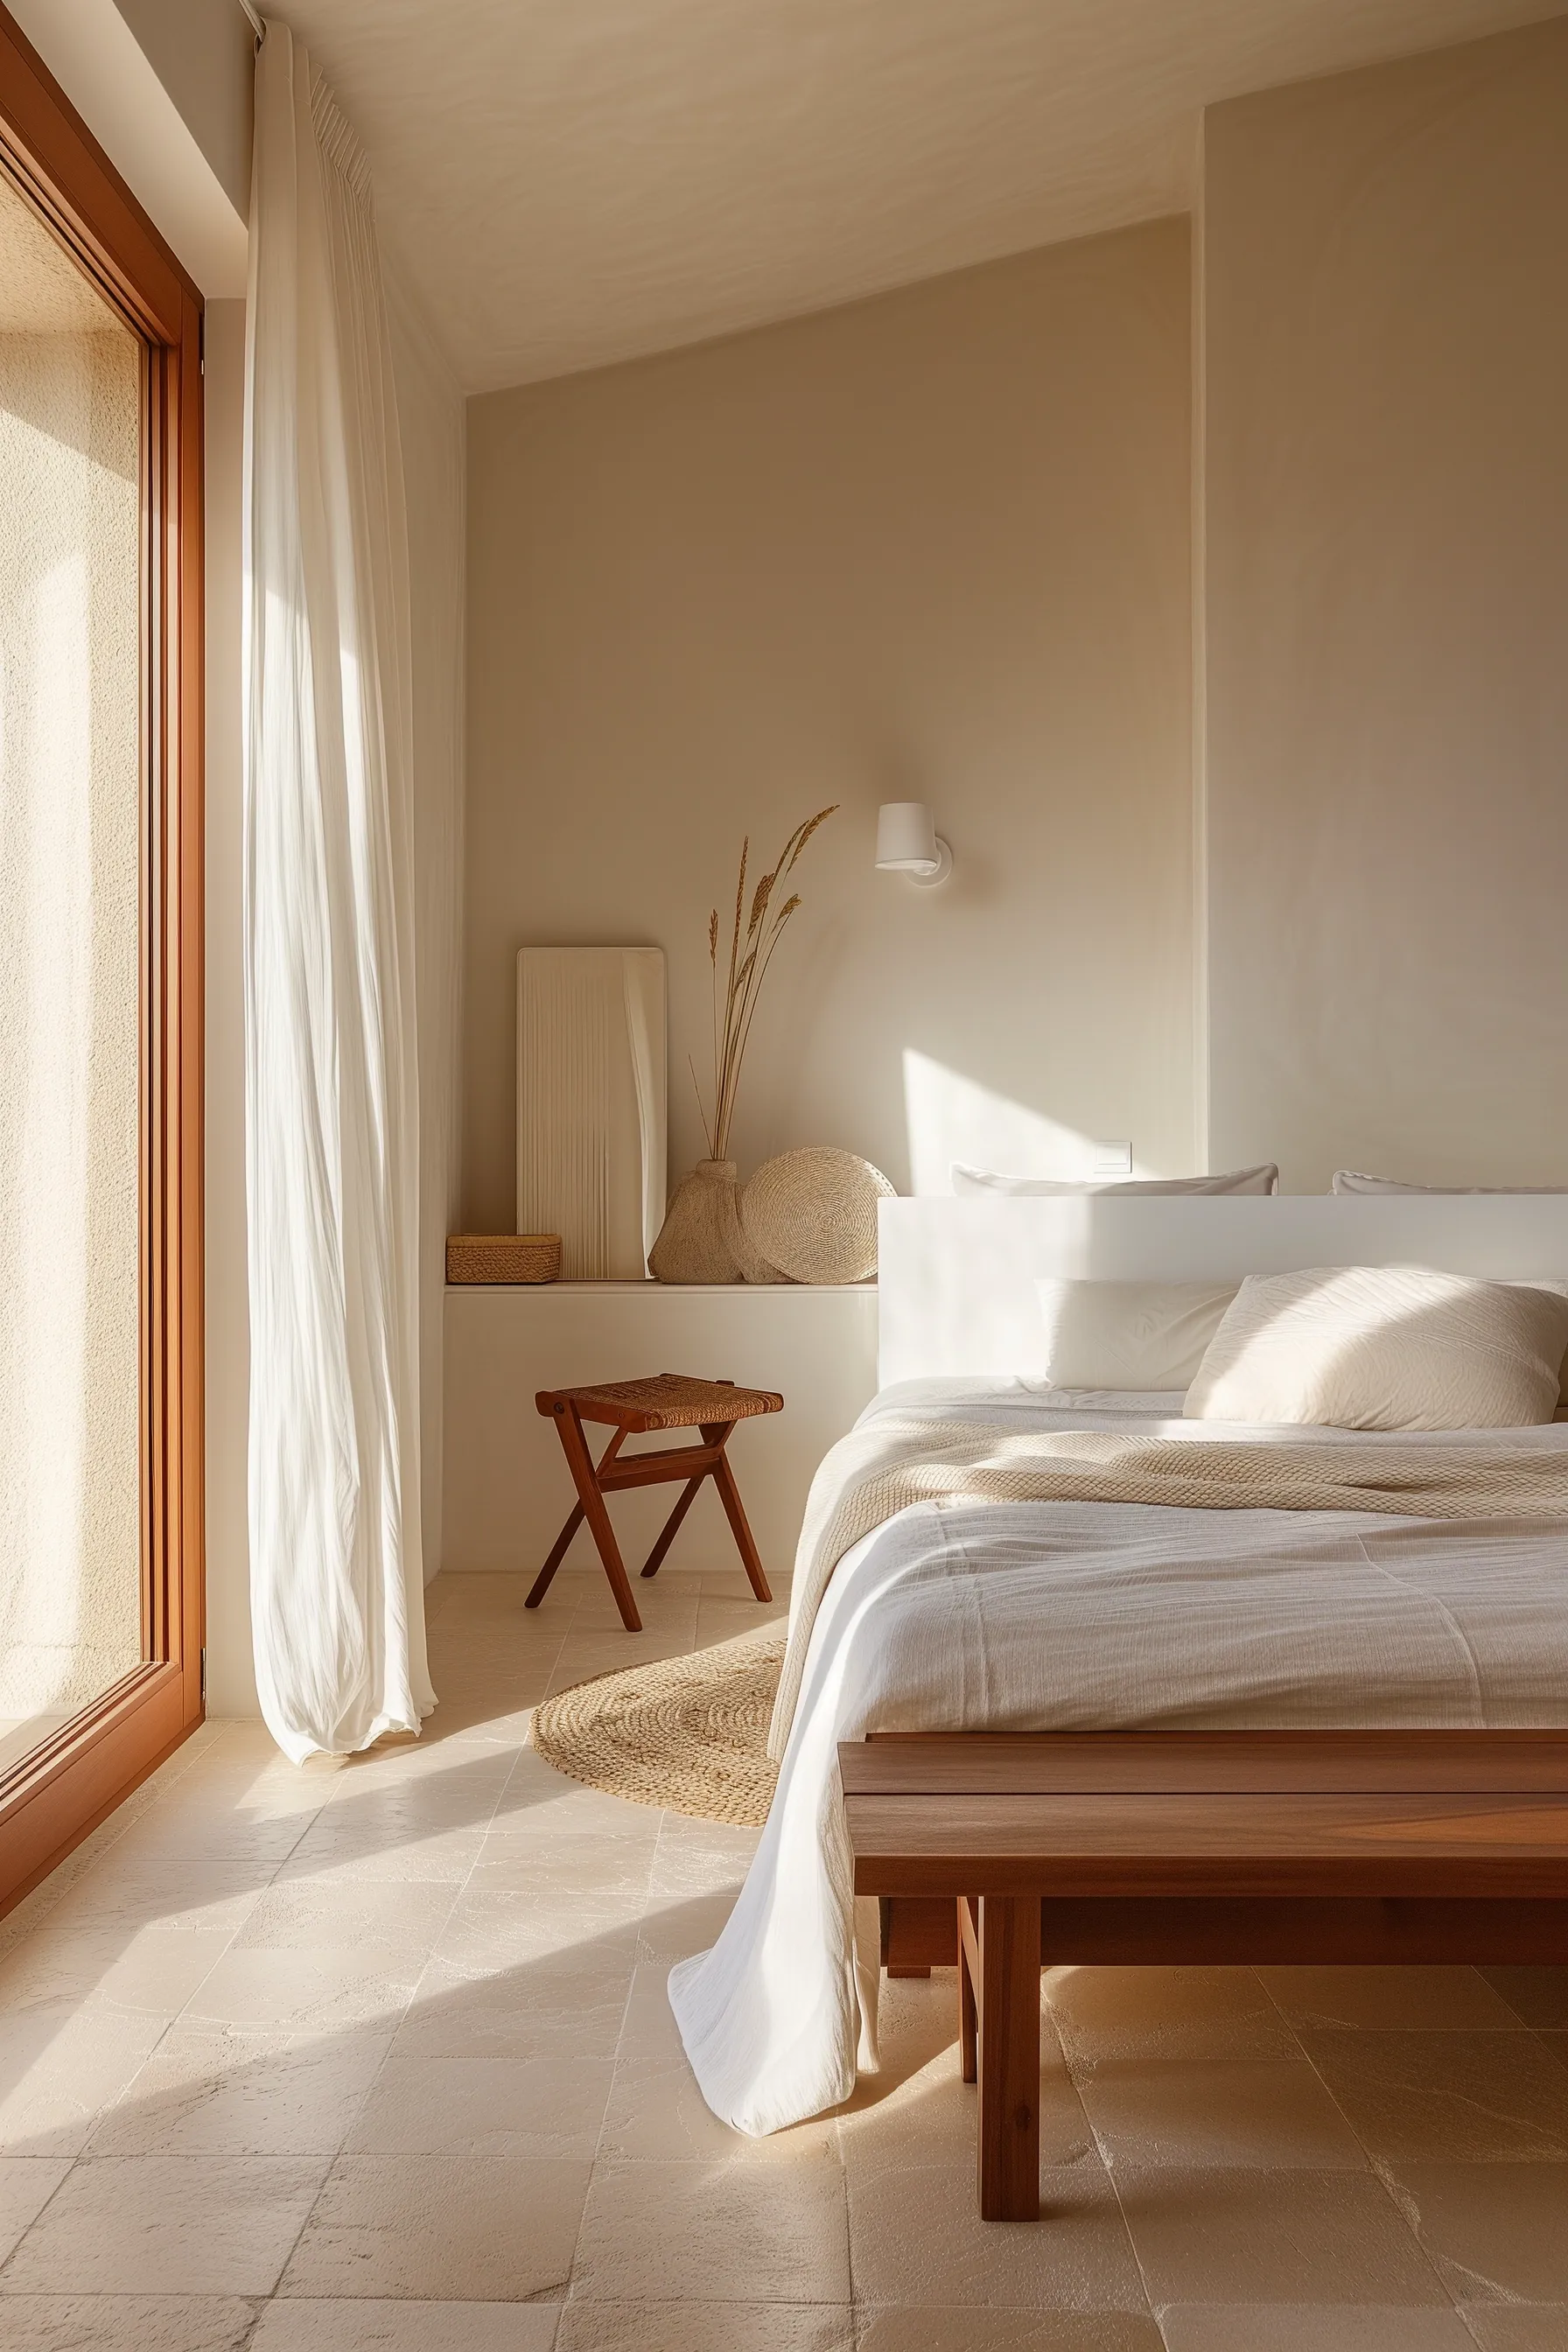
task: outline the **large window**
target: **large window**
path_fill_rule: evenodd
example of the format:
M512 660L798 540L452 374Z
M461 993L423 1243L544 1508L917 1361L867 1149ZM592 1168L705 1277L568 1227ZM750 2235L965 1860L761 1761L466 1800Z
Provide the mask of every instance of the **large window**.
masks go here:
M195 291L4 12L0 10L0 1907L27 1887L199 1719L201 1705L200 1262L200 304Z

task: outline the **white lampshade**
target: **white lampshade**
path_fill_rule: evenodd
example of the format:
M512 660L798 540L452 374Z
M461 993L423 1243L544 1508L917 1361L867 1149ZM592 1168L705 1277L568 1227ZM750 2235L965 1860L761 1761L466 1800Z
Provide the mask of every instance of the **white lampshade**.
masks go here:
M931 812L926 804L916 803L882 803L879 811L876 864L879 870L901 872L926 885L944 879L952 866L951 852L936 835Z

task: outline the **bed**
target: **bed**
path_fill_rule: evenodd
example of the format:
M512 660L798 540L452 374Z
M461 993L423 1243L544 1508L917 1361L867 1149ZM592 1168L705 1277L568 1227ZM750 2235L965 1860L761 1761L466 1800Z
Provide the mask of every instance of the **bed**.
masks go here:
M1173 1493L1216 1429L1183 1421L1181 1393L1062 1392L1042 1383L1034 1282L1042 1276L1209 1281L1315 1265L1422 1265L1522 1283L1568 1273L1568 1202L1552 1197L918 1201L885 1203L882 1242L882 1391L818 1475L802 1540L781 1709L779 1789L751 1872L717 1945L672 1971L669 1992L689 2060L710 2106L741 2131L761 2136L840 2102L874 2064L883 1922L877 1904L856 1899L837 1746L883 1731L1547 1729L1568 1724L1568 1423L1478 1433L1310 1431L1324 1493L1254 1507L1245 1474L1284 1463L1278 1429L1228 1425L1218 1431L1243 1483L1217 1504L1101 1498L1094 1481L1061 1484L1061 1456L1081 1468L1133 1450L1174 1467Z

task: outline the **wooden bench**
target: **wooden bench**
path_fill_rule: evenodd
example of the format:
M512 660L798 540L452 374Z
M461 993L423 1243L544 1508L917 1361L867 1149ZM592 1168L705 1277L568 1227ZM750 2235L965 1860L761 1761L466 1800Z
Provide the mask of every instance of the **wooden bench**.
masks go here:
M1471 1963L1568 1965L1568 1732L1252 1732L885 1735L838 1748L857 1894L883 1897L883 1959L904 1971L957 1961L963 2079L978 2083L979 2211L986 2221L1038 2219L1039 1969L1057 1964Z

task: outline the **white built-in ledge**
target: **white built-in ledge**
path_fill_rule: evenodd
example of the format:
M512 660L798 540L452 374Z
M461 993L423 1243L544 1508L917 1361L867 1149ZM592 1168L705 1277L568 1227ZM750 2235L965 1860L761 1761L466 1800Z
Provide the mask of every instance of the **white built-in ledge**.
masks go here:
M760 1549L770 1570L791 1566L810 1479L827 1447L848 1429L876 1389L878 1295L876 1286L682 1286L633 1281L447 1286L445 1309L444 1569L449 1571L535 1569L542 1561L574 1497L553 1425L536 1412L539 1391L673 1371L777 1391L786 1399L783 1413L741 1425L731 1441L731 1457ZM722 1511L710 1482L694 1504L668 1561L668 1569L740 1570ZM610 1506L629 1568L638 1569L677 1491L667 1486L617 1496ZM567 1565L591 1565L595 1559L589 1538L581 1533Z

